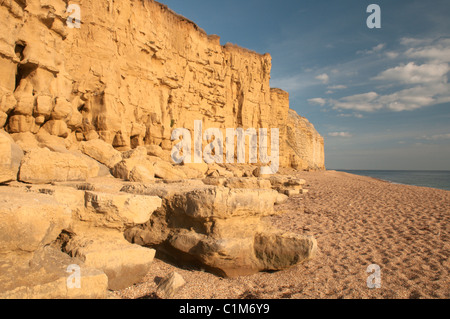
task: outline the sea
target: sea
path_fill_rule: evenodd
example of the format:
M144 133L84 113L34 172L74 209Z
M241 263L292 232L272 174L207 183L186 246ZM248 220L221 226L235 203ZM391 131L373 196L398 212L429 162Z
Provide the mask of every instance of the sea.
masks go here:
M427 187L446 190L450 191L450 171L430 171L408 170L336 170L358 175L368 176L387 181L393 183Z

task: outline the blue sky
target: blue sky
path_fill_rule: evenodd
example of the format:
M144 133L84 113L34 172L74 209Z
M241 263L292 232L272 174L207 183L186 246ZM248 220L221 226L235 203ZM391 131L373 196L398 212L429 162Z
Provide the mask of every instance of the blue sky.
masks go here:
M326 165L328 169L403 169L450 170L450 41L450 2L446 0L373 1L355 0L302 1L294 0L269 1L265 0L229 0L225 1L207 0L161 0L170 8L195 22L209 34L220 35L222 44L229 42L263 53L269 52L272 57L272 71L271 86L282 88L290 93L290 107L312 122L325 140ZM366 11L368 5L374 3L381 7L381 29L369 29L365 23L369 15Z

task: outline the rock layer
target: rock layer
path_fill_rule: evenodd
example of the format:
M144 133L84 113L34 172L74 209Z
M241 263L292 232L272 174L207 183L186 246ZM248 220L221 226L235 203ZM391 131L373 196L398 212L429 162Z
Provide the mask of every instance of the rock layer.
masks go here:
M75 143L99 138L121 151L141 145L154 145L170 151L172 147L171 134L175 128L187 128L193 132L195 120L202 121L204 130L211 128L221 128L224 137L226 128L261 129L278 128L280 133L280 165L306 169L324 169L323 140L311 124L301 117L292 118L289 108L289 94L281 90L270 88L271 55L256 53L231 44L221 45L219 36L208 35L194 23L176 14L163 5L151 0L118 2L88 0L81 3L81 28L69 28L66 24L66 0L47 1L37 0L18 1L8 0L0 3L0 26L3 31L0 37L0 124L10 133L47 133ZM84 144L82 148L99 159L112 152L106 148L99 152L91 147L96 145ZM112 166L116 159L103 160L104 165Z
M262 222L261 218L274 214L274 205L279 199L279 193L275 190L270 189L251 188L265 183L254 178L243 178L240 183L231 178L231 184L242 188L207 185L200 183L196 185L179 183L152 185L126 185L121 191L137 194L162 197L163 205L152 217L148 223L125 230L125 236L129 241L145 246L153 247L179 264L190 264L204 268L221 276L228 277L246 275L265 270L279 270L287 268L313 257L318 245L313 237L294 234L285 234L278 232ZM288 181L265 181L276 189L280 185L286 185ZM221 184L219 178L216 183L208 179L209 184ZM287 180L293 184L292 179Z
M156 2L134 0L123 2L87 0L79 3L82 15L81 28L70 29L66 24L66 0L6 0L0 3L0 83L0 291L0 298L104 298L106 289L123 289L139 281L149 271L156 252L174 259L181 267L191 262L223 276L238 276L265 270L280 270L307 260L315 254L317 243L313 237L278 232L264 223L262 218L274 214L274 205L307 191L302 188L306 181L282 175L264 175L260 169L264 162L250 163L249 138L245 140L245 163L174 163L171 158L172 132L176 127L189 129L193 138L194 122L201 121L202 131L217 127L225 138L227 129L279 129L281 166L307 170L324 168L323 139L309 122L289 109L289 93L269 87L271 58L230 44L222 46L217 36L210 36L193 23ZM83 271L83 289L70 290L65 269L75 265ZM174 286L163 295L170 297L176 291ZM217 147L211 155L220 158ZM204 140L202 149L211 141Z

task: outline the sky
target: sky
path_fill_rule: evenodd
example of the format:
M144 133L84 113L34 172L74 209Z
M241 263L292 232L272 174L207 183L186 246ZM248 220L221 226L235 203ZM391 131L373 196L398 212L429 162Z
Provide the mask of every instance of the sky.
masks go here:
M261 0L160 0L173 10L193 21L209 34L218 34L221 38L221 45L230 42L260 53L270 53L272 57L271 87L280 88L290 93L290 107L310 121L325 140L326 169L438 170L450 170L450 84L448 78L450 74L450 0L373 0L369 1L359 0L281 0L277 1ZM380 9L381 28L368 28L367 21L374 11L366 12L369 4L377 4Z

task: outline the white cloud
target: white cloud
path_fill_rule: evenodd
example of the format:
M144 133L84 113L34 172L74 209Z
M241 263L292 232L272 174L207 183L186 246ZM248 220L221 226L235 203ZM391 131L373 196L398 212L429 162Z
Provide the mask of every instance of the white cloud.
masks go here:
M427 140L443 140L450 139L450 133L448 134L439 134L431 136L431 137L426 136L422 137Z
M381 51L385 46L384 42L383 44L379 44L371 49L373 50L371 51L377 52Z
M339 137L348 138L353 137L351 136L353 135L348 132L332 132L328 134L328 136L333 137Z
M386 52L384 56L392 59L401 58L408 58L408 63L401 64L383 71L370 80L375 81L380 81L383 85L380 90L384 88L395 89L392 93L372 92L352 95L335 100L327 101L334 109L345 110L352 110L360 112L372 112L383 109L397 112L414 110L438 104L450 102L450 83L448 83L448 75L450 71L450 38L429 39L401 38L400 44L409 47L401 51ZM371 49L381 51L385 47L380 45Z
M352 113L350 114L346 113L342 113L337 116L342 117L351 117L360 118L360 119L365 117L362 114L358 113Z
M359 111L371 112L382 108L383 106L377 103L372 103L376 101L379 96L376 92L368 92L370 93L359 94L345 97L338 100L332 100L331 103L334 109L354 110Z
M388 58L393 59L397 58L400 54L396 52L392 51L387 52L385 53Z
M424 58L430 60L434 60L444 62L450 62L450 47L444 47L440 45L436 46L429 46L422 48L417 49L413 48L408 50L405 54L409 57L416 58Z
M411 38L403 37L405 38L401 38L400 42L402 45L411 47L427 45L431 43L432 41L432 39L423 39Z
M308 101L310 104L324 106L326 104L326 100L322 98L311 98L313 99L308 99Z
M446 83L440 83L428 86L417 86L412 88L400 90L394 93L385 95L380 95L375 92L371 92L363 94L359 94L342 98L338 100L331 100L330 103L334 109L339 109L360 111L369 112L385 109L398 112L403 111L410 111L424 107L443 103L450 102L450 84Z
M345 89L348 87L344 85L335 85L333 86L329 86L328 89L333 90L338 90Z
M450 62L450 38L427 39L404 38L400 40L401 44L409 47L404 54L406 57L411 58L425 59L429 61L434 61L437 63Z
M315 77L315 79L320 80L323 84L327 84L329 81L329 76L325 73L320 75L319 75Z
M413 110L428 106L449 102L450 102L450 85L441 83L442 84L438 84L427 86L418 86L411 88L398 91L392 94L381 96L378 100L379 103L383 104L385 108L394 111L402 111Z
M413 62L385 70L375 77L374 78L375 80L384 81L395 82L399 82L402 84L422 84L427 83L446 82L447 80L446 74L450 71L450 67L447 63L437 64L427 64L417 65Z
M381 51L385 48L386 44L385 43L381 43L372 48L373 49L367 50L357 51L357 54L373 54Z
M375 100L378 96L379 95L375 92L368 92L370 93L359 94L342 98L341 100L347 102L356 102L354 103L360 102L371 101Z

